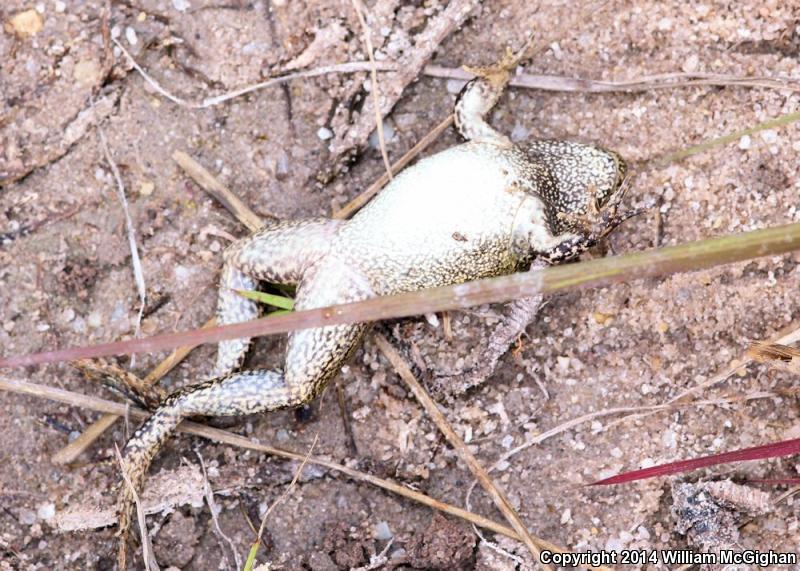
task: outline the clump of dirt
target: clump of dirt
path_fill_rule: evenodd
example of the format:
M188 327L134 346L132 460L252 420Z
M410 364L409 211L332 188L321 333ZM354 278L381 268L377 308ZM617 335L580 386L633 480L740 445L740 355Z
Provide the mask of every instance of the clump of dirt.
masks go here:
M195 554L195 547L198 542L201 531L197 527L194 517L183 515L179 510L172 514L167 522L158 533L153 545L157 561L164 566L172 566L182 569L191 561Z
M322 552L326 555L340 568L353 568L361 566L368 562L372 542L361 538L356 532L352 531L345 522L339 521L330 526L326 533L322 543Z
M413 536L406 546L408 564L417 569L467 569L471 568L475 560L476 537L467 524L458 523L435 512L427 528Z

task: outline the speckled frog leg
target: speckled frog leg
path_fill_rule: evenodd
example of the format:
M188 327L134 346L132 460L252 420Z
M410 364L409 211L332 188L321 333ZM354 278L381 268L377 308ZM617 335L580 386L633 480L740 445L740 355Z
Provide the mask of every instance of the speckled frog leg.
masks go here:
M470 141L494 144L510 148L513 144L509 138L492 127L486 120L486 116L496 104L506 88L514 70L525 54L530 43L529 41L522 49L515 53L508 49L502 59L496 64L484 67L476 67L464 66L465 70L474 73L477 77L467 83L457 97L454 112L455 126L463 138Z
M256 290L260 281L290 285L298 284L306 271L328 251L334 232L342 222L321 218L271 224L249 237L236 242L226 250L218 296L217 323L223 325L251 320L259 317L259 307L256 302L243 297L234 290ZM250 345L249 337L219 342L214 376L224 376L236 370L241 366Z
M182 388L168 397L156 411L136 432L125 447L124 460L127 472L137 491L141 488L151 461L166 440L184 418L194 416L238 416L295 407L305 404L318 395L330 379L335 376L363 336L367 325L353 324L302 330L290 334L285 362L285 371L262 369L234 373ZM294 307L300 310L360 300L374 295L366 279L343 260L329 253L303 270ZM119 498L120 568L124 570L125 546L133 508L131 490L124 486ZM259 272L260 277L268 274Z

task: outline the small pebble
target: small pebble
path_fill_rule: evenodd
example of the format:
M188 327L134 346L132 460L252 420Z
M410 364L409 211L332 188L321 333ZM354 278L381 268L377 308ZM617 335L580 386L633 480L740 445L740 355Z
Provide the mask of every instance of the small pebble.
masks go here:
M126 39L131 46L134 46L138 44L138 38L135 30L131 27L126 27L125 33Z
M43 520L48 520L52 518L55 514L55 508L54 504L50 503L45 503L40 505L37 511L38 517Z
M319 139L324 141L332 138L333 136L333 132L329 129L325 127L321 127L317 132L317 135Z
M140 185L139 190L139 194L143 196L149 196L153 194L155 186L153 182L147 181L143 181Z
M31 510L27 509L21 509L18 516L19 522L24 525L33 525L36 521L36 513Z
M386 521L381 521L376 525L374 529L375 539L383 541L387 541L392 539L393 535L389 526Z
M94 311L89 314L87 319L87 323L90 327L95 328L99 328L102 324L102 315L99 311Z
M738 144L739 149L744 150L748 150L751 146L752 139L749 135L745 135L740 138L739 145Z

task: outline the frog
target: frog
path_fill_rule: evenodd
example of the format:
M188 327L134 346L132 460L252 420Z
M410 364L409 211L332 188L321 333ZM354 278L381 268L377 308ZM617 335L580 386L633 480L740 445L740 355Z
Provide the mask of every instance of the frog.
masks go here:
M366 206L348 220L313 218L269 223L251 235L231 244L224 252L217 306L217 321L221 326L258 318L259 304L237 292L258 289L261 282L296 286L295 309L305 310L470 281L571 260L590 249L637 211L620 212L627 168L619 154L588 144L554 140L536 140L520 145L490 125L488 118L506 88L525 51L507 51L497 64L468 68L475 76L457 95L454 107L454 127L464 142L423 159L399 173ZM314 400L342 368L365 335L368 324L353 323L300 330L290 333L282 367L241 370L252 340L247 338L220 341L213 374L206 380L182 388L165 397L124 446L122 465L131 483L121 487L119 502L119 568L125 569L125 551L132 515L134 491L142 488L151 461L182 420L188 417L240 416L300 407Z

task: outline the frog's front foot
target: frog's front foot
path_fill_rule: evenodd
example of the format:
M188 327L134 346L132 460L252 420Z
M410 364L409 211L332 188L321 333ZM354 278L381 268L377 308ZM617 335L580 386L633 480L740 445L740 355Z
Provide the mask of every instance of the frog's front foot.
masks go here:
M545 253L543 257L551 263L574 258L599 243L624 222L647 211L647 208L634 208L620 211L620 204L624 194L624 186L604 205L600 205L595 192L590 192L588 196L588 204L583 212L560 212L555 215L572 230L571 234L550 252Z

